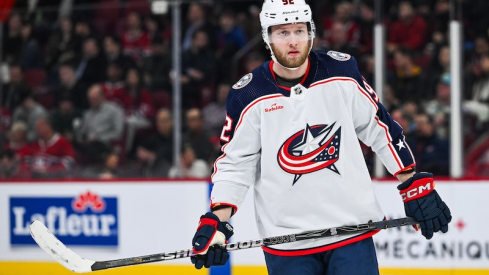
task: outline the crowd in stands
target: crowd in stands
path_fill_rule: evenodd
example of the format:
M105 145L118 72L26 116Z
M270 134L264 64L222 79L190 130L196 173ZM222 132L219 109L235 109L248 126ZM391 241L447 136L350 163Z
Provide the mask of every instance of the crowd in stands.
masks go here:
M172 85L176 75L172 70L171 41L172 36L171 14L153 15L150 9L150 0L74 0L72 9L63 11L40 5L38 9L30 9L19 0L4 26L2 42L0 116L0 179L58 178L183 177L208 177L220 149L219 139L225 119L225 102L230 87L243 75L270 59L263 43L252 43L244 50L245 46L262 32L258 18L262 1L220 1L210 5L197 2L183 5L182 54L182 70L179 81L182 85L183 131L180 163L173 163ZM393 0L383 2L383 21L386 27L387 83L383 92L383 103L396 121L403 127L406 139L417 161L417 171L430 171L438 175L449 175L450 91L449 0ZM489 176L489 18L485 13L489 8L489 1L483 0L463 1L462 18L464 32L463 51L463 128L465 176ZM373 0L352 1L332 0L308 2L315 11L317 31L314 46L314 50L333 50L348 53L356 58L361 72L370 85L374 87L373 28L375 22ZM365 146L365 158L371 170L374 154ZM45 1L56 5L59 1Z

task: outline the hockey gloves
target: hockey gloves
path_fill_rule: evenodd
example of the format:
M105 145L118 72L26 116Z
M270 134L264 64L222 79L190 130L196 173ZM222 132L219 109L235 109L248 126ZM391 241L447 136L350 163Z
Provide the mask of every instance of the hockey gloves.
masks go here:
M192 241L193 249L194 253L199 254L199 255L191 257L191 260L197 269L201 269L203 266L207 268L214 266L220 266L225 264L229 258L228 252L220 247L220 245L227 243L229 239L233 234L233 227L227 222L221 222L215 214L208 212L200 218L199 225Z
M450 211L446 204L442 200L434 188L435 186L432 173L417 173L397 187L403 200L406 215L413 218L418 221L421 228L422 235L426 237L426 239L431 239L434 232L441 231L445 234L448 230L448 224L452 218Z

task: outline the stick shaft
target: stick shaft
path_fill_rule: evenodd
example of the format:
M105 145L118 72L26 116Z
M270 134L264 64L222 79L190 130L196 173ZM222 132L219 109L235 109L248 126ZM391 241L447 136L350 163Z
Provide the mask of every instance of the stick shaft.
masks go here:
M230 243L220 246L228 251L238 250L278 244L288 243L305 240L326 237L352 234L358 232L384 229L409 225L413 225L417 223L413 218L402 218L400 219L387 220L378 222L371 222L364 224L360 224L352 226L347 226L318 230L309 231L296 234L292 234L265 238L264 239L250 240L233 243ZM146 263L164 261L190 257L195 255L191 249L189 249L176 251L123 259L95 262L92 266L92 271Z

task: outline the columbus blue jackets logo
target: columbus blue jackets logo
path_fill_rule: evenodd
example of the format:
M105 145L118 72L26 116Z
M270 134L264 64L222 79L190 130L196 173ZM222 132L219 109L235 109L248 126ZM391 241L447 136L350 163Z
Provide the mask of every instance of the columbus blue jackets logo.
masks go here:
M340 153L341 127L337 128L334 132L332 131L335 123L328 125L316 125L312 126L306 125L306 128L296 133L286 140L279 150L277 158L280 166L284 171L295 175L292 186L296 183L303 174L311 173L326 168L338 174L340 174L335 165L339 158Z

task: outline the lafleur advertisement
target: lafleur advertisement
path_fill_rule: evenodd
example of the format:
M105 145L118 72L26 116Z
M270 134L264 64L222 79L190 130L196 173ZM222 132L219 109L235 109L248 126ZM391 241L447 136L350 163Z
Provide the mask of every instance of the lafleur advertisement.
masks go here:
M118 246L118 218L117 197L102 197L88 191L73 197L10 197L9 201L10 223L10 245L35 245L34 241L30 235L29 230L30 223L34 220L39 220L47 226L49 230L59 238L64 244L73 245Z

